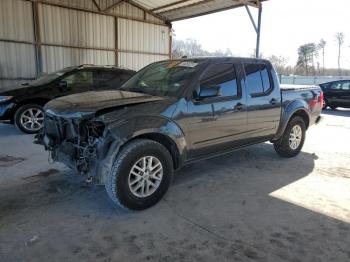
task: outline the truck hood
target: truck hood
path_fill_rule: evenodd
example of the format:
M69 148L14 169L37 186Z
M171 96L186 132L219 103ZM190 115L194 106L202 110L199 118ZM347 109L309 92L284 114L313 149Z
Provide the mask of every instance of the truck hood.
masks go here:
M166 98L144 94L142 93L131 92L114 90L115 91L92 91L61 97L53 100L46 104L45 109L46 112L59 116L71 118L81 118L79 117L87 118L95 116L102 111L106 111L115 109L119 107L165 100Z

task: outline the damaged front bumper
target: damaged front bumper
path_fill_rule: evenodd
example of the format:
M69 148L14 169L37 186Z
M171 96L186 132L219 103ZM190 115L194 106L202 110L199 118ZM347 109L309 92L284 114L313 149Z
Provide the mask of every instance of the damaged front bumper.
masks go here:
M45 118L43 132L35 136L34 144L39 144L44 146L46 150L50 152L50 158L55 162L59 162L63 163L77 173L92 177L98 183L104 183L104 179L105 175L110 169L114 159L113 155L118 151L119 146L118 139L111 135L103 122L98 119L66 118L46 113Z

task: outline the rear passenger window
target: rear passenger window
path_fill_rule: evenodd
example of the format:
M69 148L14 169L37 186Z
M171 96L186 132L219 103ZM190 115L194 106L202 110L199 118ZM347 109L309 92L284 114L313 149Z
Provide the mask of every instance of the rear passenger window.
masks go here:
M256 94L263 93L264 90L262 82L260 73L260 69L259 64L246 64L245 66L246 80L247 84L248 94Z
M266 65L262 64L245 64L246 81L247 83L248 94L253 95L259 95L267 92L272 88L268 71Z
M223 63L219 64L211 65L202 78L200 84L201 87L219 86L221 91L220 97L230 97L238 95L237 77L233 63Z
M266 65L261 65L260 67L262 80L263 84L264 92L266 92L271 88L269 75L268 72Z

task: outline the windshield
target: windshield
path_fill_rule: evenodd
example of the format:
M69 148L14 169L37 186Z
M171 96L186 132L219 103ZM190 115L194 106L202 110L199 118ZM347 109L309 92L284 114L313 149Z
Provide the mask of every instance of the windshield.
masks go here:
M186 86L200 66L201 61L196 60L188 61L175 60L171 61L165 61L157 63L152 64L146 67L140 71L119 89L132 92L139 92L152 95L161 96L180 96L182 92Z
M72 71L72 68L66 68L55 72L44 75L38 78L37 79L30 82L29 85L34 86L36 86L48 84L57 79L68 72Z

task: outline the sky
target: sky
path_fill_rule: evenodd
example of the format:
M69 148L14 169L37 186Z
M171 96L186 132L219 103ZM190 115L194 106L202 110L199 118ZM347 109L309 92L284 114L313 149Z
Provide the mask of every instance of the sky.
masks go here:
M261 51L264 57L272 55L283 56L288 58L289 64L295 66L297 59L297 50L300 45L312 42L317 43L322 37L327 43L325 53L325 67L330 68L337 68L338 47L334 35L338 32L343 32L345 35L345 42L342 49L342 57L341 64L342 68L350 69L350 0L269 0L263 3L263 10L261 34ZM190 19L174 22L173 25L175 39L181 39L194 38L201 44L203 48L210 51L230 49L234 55L241 56L250 56L255 48L256 40L256 34L244 7ZM254 18L257 18L257 9L251 8Z

